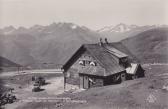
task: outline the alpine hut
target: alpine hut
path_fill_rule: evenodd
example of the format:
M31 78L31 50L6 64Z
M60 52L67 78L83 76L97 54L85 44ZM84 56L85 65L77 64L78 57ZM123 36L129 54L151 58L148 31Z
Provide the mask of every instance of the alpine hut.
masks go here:
M127 49L123 44L119 42L115 43L108 43L107 38L103 44L102 39L101 39L99 43L93 44L83 44L73 55L65 64L63 67L64 71L64 85L69 84L78 86L79 88L86 89L94 87L98 87L108 85L119 83L126 80L131 79L142 77L144 77L144 71L140 64L139 64L137 60Z

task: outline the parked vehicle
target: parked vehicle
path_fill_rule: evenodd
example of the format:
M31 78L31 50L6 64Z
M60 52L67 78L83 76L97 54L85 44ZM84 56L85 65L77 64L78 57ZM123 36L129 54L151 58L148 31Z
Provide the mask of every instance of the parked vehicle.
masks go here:
M40 85L45 85L46 83L45 79L43 78L45 77L40 77L42 76L38 77L35 81L35 83L38 83Z
M38 85L34 85L33 90L32 88L32 92L37 92L41 90L40 86Z
M33 86L34 86L32 90L32 92L37 92L41 90L41 84L39 82L35 82Z

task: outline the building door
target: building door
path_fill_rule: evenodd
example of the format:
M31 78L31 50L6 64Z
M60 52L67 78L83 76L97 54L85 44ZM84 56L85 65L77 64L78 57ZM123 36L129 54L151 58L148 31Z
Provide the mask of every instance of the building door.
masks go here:
M84 89L88 89L89 87L89 80L88 76L84 76L83 80L84 78L83 84L84 82L83 87Z
M126 79L125 73L122 73L121 76L121 81L125 81Z
M84 76L80 76L80 88L83 89L84 87Z

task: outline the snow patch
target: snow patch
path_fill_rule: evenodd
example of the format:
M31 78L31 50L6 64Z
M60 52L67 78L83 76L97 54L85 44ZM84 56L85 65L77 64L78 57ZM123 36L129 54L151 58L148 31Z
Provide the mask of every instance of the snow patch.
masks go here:
M9 31L5 31L4 34L6 35L11 34L15 31L13 30Z
M120 23L121 24L119 24L115 26L105 26L104 28L97 30L97 31L101 33L102 31L102 33L105 32L112 32L121 33L129 31L138 27L139 26L133 25L128 25Z
M76 29L77 27L77 25L72 25L71 27L72 29Z

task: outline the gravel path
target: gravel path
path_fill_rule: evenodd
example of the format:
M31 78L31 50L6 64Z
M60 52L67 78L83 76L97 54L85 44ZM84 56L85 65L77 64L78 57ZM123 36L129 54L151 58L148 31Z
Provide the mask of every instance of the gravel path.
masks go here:
M63 71L59 69L42 69L38 70L30 70L18 71L20 72L16 71L6 72L2 72L0 75L1 77L5 76L9 76L22 75L34 73L63 73Z
M42 92L32 92L33 84L30 84L28 87L20 89L16 89L14 93L19 100L19 101L14 103L5 105L5 109L17 109L19 107L23 106L27 104L27 102L22 102L25 100L36 97L37 98L52 97L57 96L55 95L62 94L64 92L63 81L64 83L63 77L58 77L54 78L46 80L46 81L48 84L44 86L40 87L45 90L41 91Z

